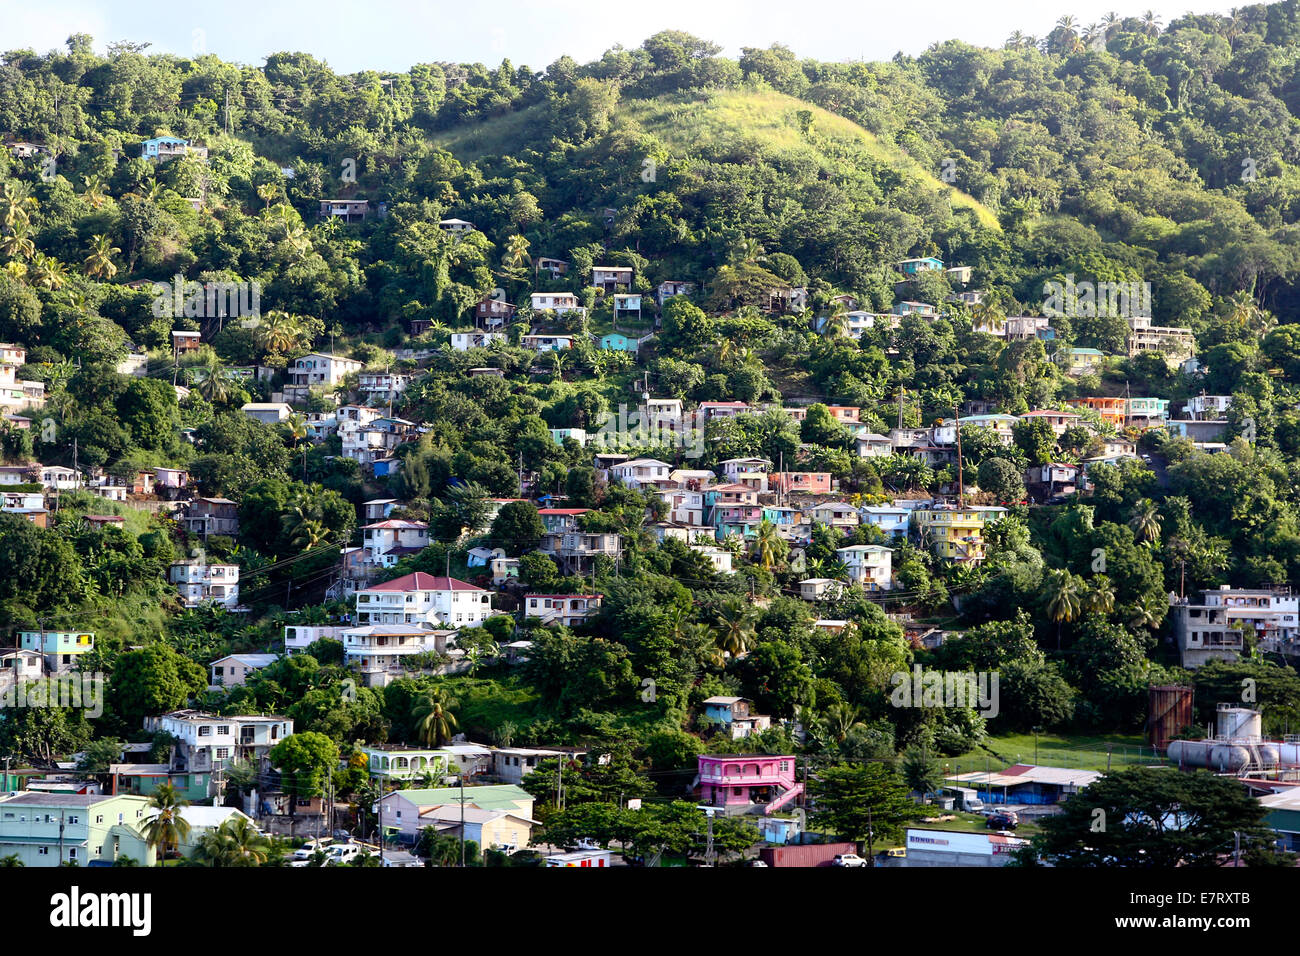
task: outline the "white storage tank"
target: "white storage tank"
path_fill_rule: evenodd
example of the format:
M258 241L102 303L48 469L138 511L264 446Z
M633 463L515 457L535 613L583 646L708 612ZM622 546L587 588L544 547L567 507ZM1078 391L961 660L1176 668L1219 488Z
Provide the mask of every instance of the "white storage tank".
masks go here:
M1262 716L1260 711L1242 707L1220 704L1217 710L1217 732L1219 737L1231 740L1250 739L1259 740L1262 736Z

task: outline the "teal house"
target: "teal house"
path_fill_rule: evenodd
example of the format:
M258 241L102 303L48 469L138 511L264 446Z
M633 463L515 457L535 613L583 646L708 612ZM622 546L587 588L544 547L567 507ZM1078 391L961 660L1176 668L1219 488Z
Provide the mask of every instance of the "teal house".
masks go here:
M63 863L85 866L110 866L121 857L130 857L142 866L153 866L156 854L141 830L148 815L148 801L143 797L123 795L74 794L25 791L0 798L0 857L15 856L27 867L56 867Z
M615 350L636 353L639 347L637 341L621 333L611 332L600 337L599 345L602 350Z

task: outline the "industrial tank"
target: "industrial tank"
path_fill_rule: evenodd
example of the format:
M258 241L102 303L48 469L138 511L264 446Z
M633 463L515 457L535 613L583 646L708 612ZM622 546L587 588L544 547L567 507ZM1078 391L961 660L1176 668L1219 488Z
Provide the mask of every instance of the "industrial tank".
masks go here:
M1259 740L1262 736L1262 716L1260 711L1238 706L1220 704L1217 709L1217 736L1231 740L1246 739Z

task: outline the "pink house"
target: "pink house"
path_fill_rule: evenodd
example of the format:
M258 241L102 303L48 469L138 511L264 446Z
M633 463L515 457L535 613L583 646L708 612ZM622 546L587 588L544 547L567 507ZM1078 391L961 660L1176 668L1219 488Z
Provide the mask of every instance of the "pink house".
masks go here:
M796 492L813 493L830 493L832 489L832 477L830 473L820 472L777 472L770 476L769 487L776 491L786 493Z
M698 774L696 781L702 803L722 807L761 805L765 815L769 815L787 804L803 792L803 785L795 780L795 757L789 756L750 755L699 755L698 760Z

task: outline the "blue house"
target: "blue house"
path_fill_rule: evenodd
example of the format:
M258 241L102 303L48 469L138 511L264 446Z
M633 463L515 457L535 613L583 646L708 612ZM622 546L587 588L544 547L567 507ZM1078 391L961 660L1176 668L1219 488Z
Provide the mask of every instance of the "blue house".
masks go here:
M188 140L173 136L161 136L144 140L141 145L141 159L165 160L192 154L200 158L207 158L207 148L192 146Z
M637 341L621 333L611 332L600 337L599 342L601 350L615 350L636 353L638 349Z
M942 271L944 267L944 261L934 257L904 259L896 263L900 271L909 276L914 276L925 271Z

